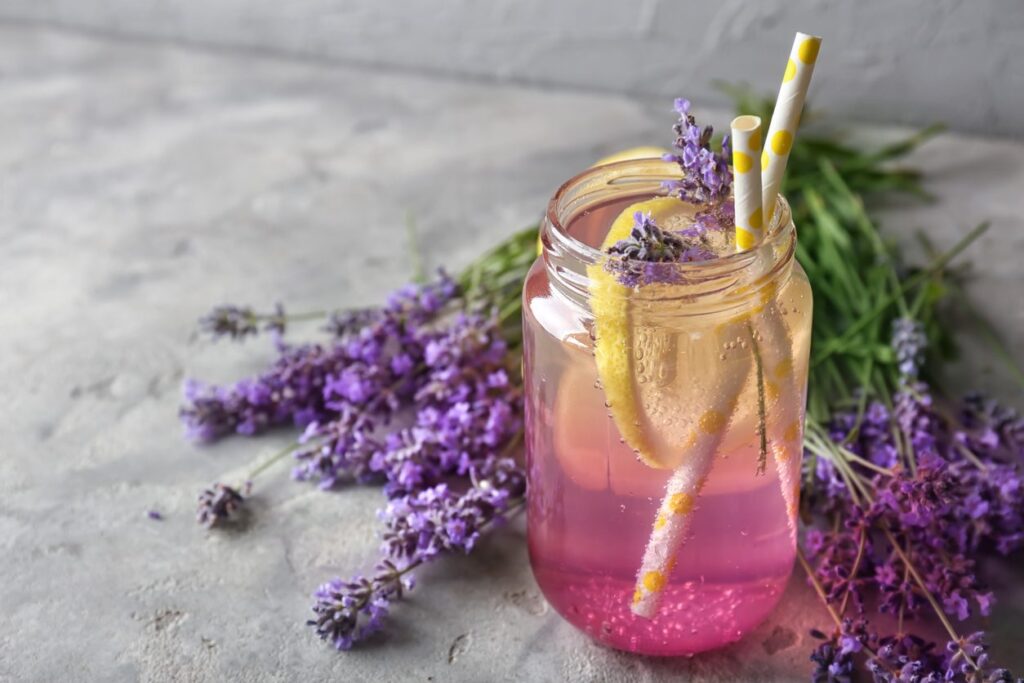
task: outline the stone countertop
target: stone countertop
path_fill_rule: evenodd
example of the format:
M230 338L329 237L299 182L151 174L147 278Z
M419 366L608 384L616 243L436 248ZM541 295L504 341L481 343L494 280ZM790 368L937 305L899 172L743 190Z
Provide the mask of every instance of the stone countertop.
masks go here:
M521 519L468 557L443 560L419 574L420 588L396 610L388 635L345 655L326 648L304 625L313 588L327 578L368 569L375 560L377 489L353 487L328 495L280 476L262 482L245 532L206 533L193 522L195 494L212 480L232 479L287 442L286 434L196 448L184 441L175 415L184 376L223 382L253 373L273 355L267 344L211 344L194 337L194 321L214 303L231 302L313 308L373 303L405 280L412 267L406 244L406 215L413 215L428 264L458 266L514 229L534 221L557 184L607 151L664 140L673 115L660 102L449 81L267 57L104 39L0 22L0 415L0 680L285 680L448 681L805 680L810 626L827 620L798 575L771 619L738 645L690 659L637 658L595 645L549 610L529 572ZM886 223L900 239L921 227L943 246L981 219L992 218L993 228L970 252L978 274L973 290L1019 357L1024 343L1024 267L1024 144L945 135L917 153L938 204L890 206ZM997 655L1018 670L1024 668L1014 629L1024 618L1024 590L1008 590L991 623ZM953 377L1013 397L1012 385L976 341ZM996 566L996 581L1023 584L1022 570ZM146 518L150 508L162 512L163 522Z

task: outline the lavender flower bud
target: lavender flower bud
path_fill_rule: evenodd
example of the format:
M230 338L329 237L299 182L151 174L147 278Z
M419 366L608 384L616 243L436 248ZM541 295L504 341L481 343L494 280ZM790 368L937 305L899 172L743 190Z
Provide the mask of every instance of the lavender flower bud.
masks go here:
M200 330L215 339L223 337L229 337L234 340L239 340L258 333L257 316L251 308L232 305L223 305L214 308L199 320L199 326Z
M607 252L617 258L608 259L605 266L624 286L635 287L656 282L674 282L678 280L678 272L672 264L715 258L713 254L696 242L686 240L678 234L664 230L657 226L651 215L639 211L634 214L634 225L629 236L608 248Z
M678 152L671 160L678 161L683 172L683 178L677 181L666 181L665 187L685 201L701 204L717 202L727 197L733 180L729 164L731 157L731 147L728 136L723 137L721 154L714 154L709 147L713 131L711 126L700 128L690 110L690 102L679 97L675 102L675 109L680 118L673 127L676 137L674 146Z
M402 569L390 561L386 560L377 566L376 573L372 579L357 576L347 582L336 578L320 586L313 595L314 599L313 611L317 617L308 621L320 638L331 643L337 650L348 650L357 642L364 640L381 629L393 600L401 598L412 585L412 577L407 573L410 567Z
M893 334L891 343L896 355L897 364L901 376L910 379L916 378L923 360L923 355L928 341L923 326L920 322L910 318L899 318L893 321Z
M209 529L229 520L243 504L245 499L238 491L231 487L216 482L211 488L207 489L200 494L197 515L197 522Z

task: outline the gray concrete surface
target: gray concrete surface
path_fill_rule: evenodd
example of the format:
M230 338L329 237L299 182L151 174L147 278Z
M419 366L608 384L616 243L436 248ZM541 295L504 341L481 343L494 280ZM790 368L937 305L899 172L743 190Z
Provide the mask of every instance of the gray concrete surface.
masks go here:
M724 104L724 98L711 86L712 79L747 80L770 92L778 85L795 30L826 36L813 93L815 103L857 119L918 124L941 120L963 131L1024 135L1024 22L1024 4L1016 0L901 0L757 0L639 0L632 2L617 0L407 0L387 2L373 0L0 0L0 15L119 34L270 51L363 64L395 66L439 73L670 97L684 91L696 100Z
M600 155L629 145L665 141L671 121L664 99L561 93L388 74L375 71L91 38L0 23L0 581L0 681L660 681L805 680L810 626L827 620L798 576L770 620L739 645L693 659L663 660L629 656L594 645L548 609L529 573L521 519L470 556L446 560L420 574L420 588L395 613L390 635L347 655L329 650L304 627L312 588L330 576L368 569L375 557L379 492L362 487L324 494L280 476L261 483L248 529L237 533L205 533L192 520L197 490L215 479L239 477L253 460L279 449L286 435L194 448L183 441L175 415L183 376L225 381L251 373L272 356L267 345L215 345L193 338L194 320L212 304L226 301L315 307L372 303L406 279L412 265L403 247L405 213L414 212L429 263L458 266L508 232L535 219L555 185ZM920 153L939 205L891 207L889 224L899 236L921 226L944 245L980 218L993 218L993 230L972 253L979 274L975 289L1019 350L1023 347L1024 145L947 135ZM1017 628L1024 617L1021 571L992 567L1005 596L991 623L998 656L1022 670ZM962 371L974 386L1000 380L984 353L973 353ZM146 518L149 508L164 513L164 522Z

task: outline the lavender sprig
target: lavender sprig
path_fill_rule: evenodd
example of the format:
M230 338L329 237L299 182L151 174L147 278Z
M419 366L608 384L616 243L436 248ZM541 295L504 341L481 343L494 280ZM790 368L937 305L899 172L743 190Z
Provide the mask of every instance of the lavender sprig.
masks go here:
M657 226L650 214L638 211L634 215L634 224L629 237L614 244L608 249L608 253L635 260L654 263L678 262L688 246L682 238Z
M322 585L314 594L313 612L317 616L306 623L314 627L318 636L340 650L346 650L380 630L393 602L401 598L415 584L411 570L435 559L443 553L471 551L485 530L501 523L510 512L523 504L525 493L525 473L510 459L489 456L470 472L472 487L460 494L443 484L393 500L381 514L385 524L382 549L386 557L378 564L376 573L370 580L359 575L348 581L336 578Z
M236 341L241 341L248 337L257 335L261 330L278 335L284 335L288 321L322 315L318 313L295 316L287 316L281 304L276 304L274 312L267 314L256 313L251 307L232 305L217 306L199 320L199 330L214 339L226 337Z
M511 505L521 500L525 492L525 479L522 471L513 460L489 458L471 470L472 487L460 495L444 483L390 501L381 514L385 527L382 550L387 556L411 562L433 560L439 553L452 552L470 553L485 527L500 523Z
M636 287L653 283L669 283L679 281L679 271L672 265L715 258L715 254L706 248L699 239L701 232L689 227L687 234L670 232L659 227L649 213L637 211L634 215L634 225L628 237L613 244L606 252L613 257L606 260L605 269L616 275L620 283L628 287Z
M213 440L233 431L249 435L288 421L306 428L297 442L250 472L250 480L287 454L295 452L294 478L315 481L325 489L347 480L381 483L390 501L382 512L385 557L370 578L336 579L319 587L314 608L316 633L342 650L378 631L390 605L412 584L411 570L445 552L470 552L486 529L497 525L524 501L525 473L507 456L522 432L522 390L509 368L508 349L498 317L464 299L460 288L443 274L435 283L402 287L381 308L335 316L330 324L336 340L327 345L279 346L280 356L269 372L226 388L187 384L188 403L181 411L189 434L200 440ZM227 521L250 494L218 483L202 494L199 520L209 528Z
M917 377L923 361L924 350L927 344L927 338L922 324L911 318L902 317L893 321L893 329L892 346L895 353L899 374L905 378L912 379Z
M197 521L203 526L210 529L229 521L237 512L246 499L239 491L232 487L219 483L214 483L211 487L205 490L200 494L197 512Z
M690 101L680 98L674 102L680 120L674 125L676 152L665 154L663 160L678 163L682 171L681 178L662 182L663 188L684 201L701 205L692 225L676 233L659 228L649 213L635 212L634 225L629 236L608 248L607 253L611 255L605 266L624 285L633 288L652 283L672 283L680 281L680 273L672 264L714 259L717 255L705 245L707 232L734 225L733 204L728 200L733 177L730 162L731 152L728 134L723 138L720 155L711 150L712 126L699 127L690 111Z
M209 442L233 432L249 436L259 434L271 427L290 423L303 429L312 422L326 423L340 412L328 404L334 398L325 392L329 381L338 389L337 395L344 397L347 390L356 391L373 382L393 383L404 368L401 355L413 351L424 352L423 344L416 343L426 328L459 293L458 285L442 272L437 281L428 285L404 287L391 296L372 323L361 329L355 338L340 340L329 346L310 344L294 347L282 346L279 358L267 372L229 387L210 386L194 381L185 382L186 405L179 411L188 436L194 440ZM403 351L393 357L393 348L399 348Z
M400 567L386 559L377 565L375 575L369 579L359 576L347 581L336 578L320 586L314 594L313 610L316 616L307 622L322 640L329 641L337 650L348 650L357 642L367 638L382 628L384 619L388 614L391 602L402 597L405 591L413 588L414 578L408 574L418 563Z
M688 99L677 98L673 105L680 119L673 127L676 135L674 143L675 152L664 155L664 160L679 164L683 172L683 178L664 182L665 188L685 201L697 204L713 203L727 198L731 187L732 177L730 169L731 148L728 134L723 137L720 153L716 154L711 150L712 126L699 127L690 111L691 105Z
M805 491L805 503L822 525L807 531L804 544L817 566L807 566L812 583L829 606L838 626L832 636L826 636L811 658L817 663L813 680L842 680L851 673L858 653L870 653L868 668L877 680L1011 680L1008 672L991 666L981 632L963 637L953 624L975 614L988 615L995 599L976 574L975 553L985 547L1007 554L1020 547L1024 539L1024 421L1012 411L973 396L966 400L960 417L943 414L932 399L928 386L916 379L925 341L916 322L902 319L896 323L893 344L900 367L900 387L891 410L878 401L868 403L862 413L838 411L827 428L808 424L809 475L813 486ZM931 613L944 625L951 639L945 653L904 629L905 620ZM879 610L897 616L899 632L884 637L870 630L863 607L870 592L879 595ZM857 617L845 616L851 605Z

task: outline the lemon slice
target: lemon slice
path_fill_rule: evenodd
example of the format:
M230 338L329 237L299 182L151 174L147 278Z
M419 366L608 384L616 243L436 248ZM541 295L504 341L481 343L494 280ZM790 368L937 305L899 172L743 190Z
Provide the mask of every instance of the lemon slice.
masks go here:
M640 386L643 381L650 380L656 385L662 385L674 375L673 339L661 333L657 326L638 326L632 315L632 290L622 284L599 263L588 267L591 309L594 317L595 337L595 362L607 405L621 436L646 465L658 468L673 467L681 444L666 444L657 424L652 424L652 413L662 413L673 404L659 400L657 386L650 388ZM602 251L628 237L633 227L635 212L649 213L656 223L664 225L686 210L687 205L675 197L659 197L629 205L613 222L602 244Z

